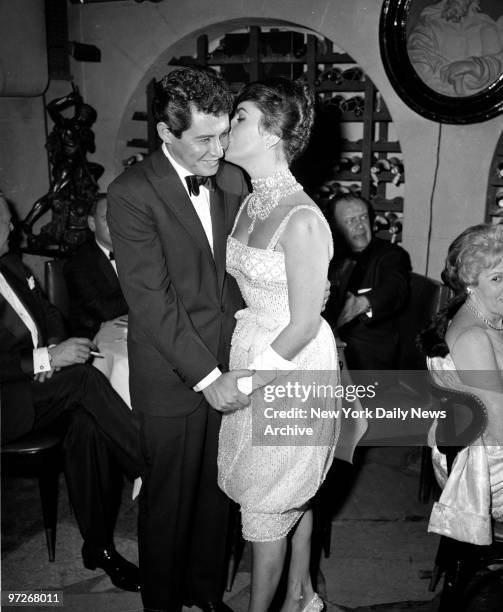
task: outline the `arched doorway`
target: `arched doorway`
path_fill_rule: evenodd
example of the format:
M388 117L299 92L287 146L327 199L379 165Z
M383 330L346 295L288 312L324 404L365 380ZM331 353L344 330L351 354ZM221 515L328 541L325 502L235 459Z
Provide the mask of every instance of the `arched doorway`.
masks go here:
M371 200L377 213L376 222L380 237L400 242L403 214L404 171L400 146L391 117L381 95L367 75L346 52L331 41L308 29L280 22L243 20L214 26L198 36L192 35L172 46L153 65L139 84L127 107L120 127L115 159L120 163L134 162L135 156L157 147L155 126L148 127L148 84L176 66L198 63L212 66L221 73L236 91L247 82L272 76L304 79L315 89L317 101L317 118L311 142L306 152L293 169L297 177L323 210L327 210L331 200L340 192L354 192Z

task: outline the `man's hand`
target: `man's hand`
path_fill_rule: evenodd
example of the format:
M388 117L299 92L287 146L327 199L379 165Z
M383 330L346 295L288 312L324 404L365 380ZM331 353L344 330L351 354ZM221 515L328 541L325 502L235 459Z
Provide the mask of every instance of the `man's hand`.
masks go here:
M243 377L252 376L253 370L241 369L243 370L236 370L223 374L207 387L202 392L210 405L215 409L221 412L228 412L243 408L250 403L250 398L246 395L240 392L237 387L237 379Z
M51 358L51 365L52 369L57 369L80 363L85 363L89 360L91 350L98 350L92 341L86 338L70 338L53 347L47 348Z
M368 299L364 296L356 296L348 291L346 297L346 301L337 321L337 328L341 327L355 318L369 310L370 306Z

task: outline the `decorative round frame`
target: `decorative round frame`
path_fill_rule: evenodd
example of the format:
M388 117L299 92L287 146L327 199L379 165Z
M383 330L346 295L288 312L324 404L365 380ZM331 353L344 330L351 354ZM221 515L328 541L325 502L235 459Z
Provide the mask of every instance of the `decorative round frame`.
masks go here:
M381 54L386 72L395 90L405 103L416 112L424 117L441 123L464 124L480 122L490 119L503 111L503 70L498 78L481 91L469 96L450 96L442 94L429 87L416 71L410 60L407 47L407 22L411 5L416 0L384 0L380 21L379 32Z

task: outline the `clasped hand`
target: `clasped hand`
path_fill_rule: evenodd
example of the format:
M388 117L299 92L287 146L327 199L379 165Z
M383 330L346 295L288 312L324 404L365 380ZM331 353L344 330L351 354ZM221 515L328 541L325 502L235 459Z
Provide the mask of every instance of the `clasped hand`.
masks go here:
M35 374L35 379L39 382L44 382L44 380L50 379L55 371L59 371L60 369L74 364L85 363L89 360L91 350L98 350L93 342L86 338L70 338L48 349L51 360L51 370L44 372L39 372Z
M234 370L221 375L211 384L202 391L209 404L215 409L221 412L229 412L243 408L250 404L250 397L238 391L237 382L238 378L252 376L254 372L245 368L240 370Z

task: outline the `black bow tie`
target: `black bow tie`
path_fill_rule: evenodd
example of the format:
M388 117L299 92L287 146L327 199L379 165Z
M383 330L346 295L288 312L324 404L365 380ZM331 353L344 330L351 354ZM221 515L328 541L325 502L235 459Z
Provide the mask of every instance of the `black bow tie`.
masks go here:
M206 187L210 191L214 191L215 187L214 178L213 176L208 176L190 175L185 177L188 189L190 195L198 196L200 191L199 188L201 185Z
M110 261L114 261L115 259L114 252L112 251L110 251L108 255Z

